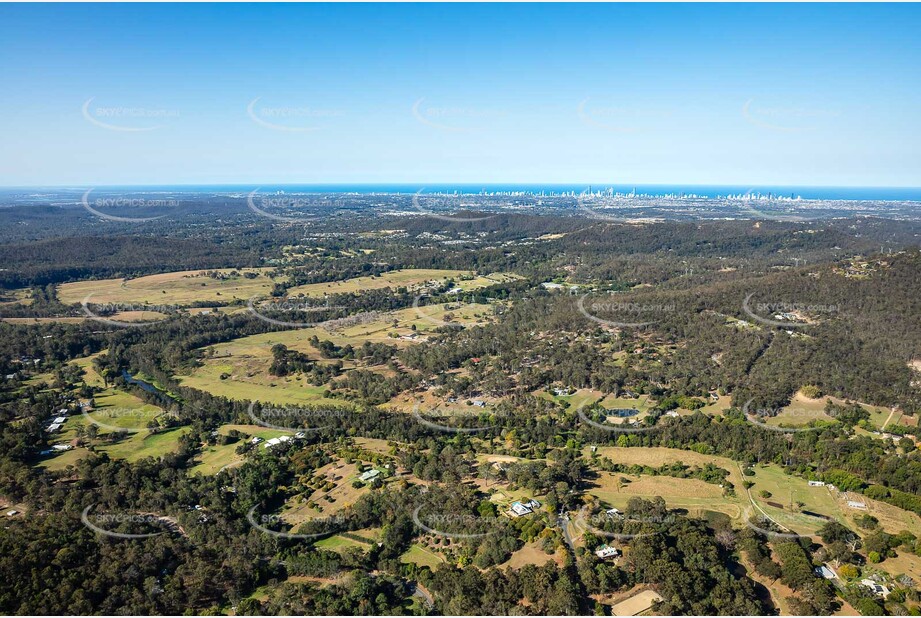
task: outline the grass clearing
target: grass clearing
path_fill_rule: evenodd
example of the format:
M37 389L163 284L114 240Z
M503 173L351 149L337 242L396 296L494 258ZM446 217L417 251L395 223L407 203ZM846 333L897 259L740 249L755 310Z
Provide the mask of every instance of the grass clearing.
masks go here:
M85 448L75 448L52 457L44 459L37 464L40 467L53 472L62 471L69 465L77 466L78 461L92 454Z
M531 542L525 544L522 548L514 552L508 560L500 565L499 568L506 567L514 569L519 569L529 565L542 566L551 562L556 562L558 566L562 566L562 558L554 554L548 554L541 548L539 543L535 542Z
M187 305L199 302L213 302L221 304L229 304L235 300L245 301L256 295L266 295L271 292L275 282L267 275L271 268L244 268L238 269L193 270L164 273L127 280L122 278L76 282L58 285L57 297L63 304L79 304L92 293L90 304ZM205 272L218 272L222 277L211 277Z
M845 405L845 400L829 396L824 396L814 399L808 398L800 391L792 398L791 403L775 416L764 420L767 424L776 426L780 425L789 426L804 425L814 420L834 421L835 420L824 412L828 399L838 405ZM878 429L882 429L888 420L890 424L898 424L902 415L901 411L893 413L890 409L859 402L851 402L857 403L870 414L870 423Z
M120 458L132 462L148 457L156 458L178 450L178 441L181 436L191 432L191 427L178 427L153 434L146 431L138 433L116 444L98 445L95 450L106 453L112 458Z
M491 317L491 308L486 305L465 305L441 304L417 309L411 308L377 315L368 323L351 325L334 330L316 327L248 336L208 347L203 365L194 369L189 375L176 377L186 386L236 400L255 400L278 405L318 404L331 405L346 405L344 401L324 396L327 386L315 386L299 376L273 377L268 371L272 361L271 350L273 345L281 343L290 349L305 353L312 359L321 363L330 363L335 361L322 358L309 342L314 335L321 340L329 340L340 347L349 344L357 348L367 341L405 347L425 339L425 333L441 326L440 320L444 320L450 313L452 322L467 325L486 322ZM355 363L344 361L343 368L347 370L356 367Z
M406 564L412 563L422 567L428 567L434 570L439 565L445 563L446 559L440 554L427 549L418 544L413 544L400 558L400 562Z
M201 454L196 459L197 464L189 470L191 474L199 474L207 476L216 474L224 467L237 464L244 461L244 457L236 453L236 449L242 442L236 442L231 444L208 446L203 447Z
M655 406L655 402L651 400L648 395L640 395L636 398L616 397L612 395L607 395L601 402L601 406L608 409L636 409L642 414L646 413Z
M353 293L387 288L396 289L402 287L410 289L420 288L425 284L433 282L441 283L452 278L458 287L465 291L478 289L521 278L509 273L495 273L483 276L477 276L472 271L437 269L399 269L376 276L359 277L335 282L308 284L291 288L288 292L289 297L303 296L317 298L328 294Z

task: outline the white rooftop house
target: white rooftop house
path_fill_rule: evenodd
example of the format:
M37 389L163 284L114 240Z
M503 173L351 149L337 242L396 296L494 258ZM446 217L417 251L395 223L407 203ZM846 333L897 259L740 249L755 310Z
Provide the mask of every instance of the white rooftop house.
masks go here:
M264 448L271 448L278 445L288 441L291 439L289 436L284 435L274 438L270 439L264 444Z
M851 508L863 510L867 509L866 503L850 500L847 501L847 506Z
M609 558L616 557L620 554L619 550L606 544L604 544L594 551L595 555L600 558L605 559Z
M58 416L51 422L54 424L61 424L65 423L67 419L66 416Z
M52 433L56 432L57 431L62 427L62 423L52 423L46 430L47 432Z
M884 598L888 597L890 590L885 586L873 581L869 579L862 579L860 583L864 586L870 590L875 594Z
M609 518L622 518L623 516L621 512L621 511L616 508L612 508L604 512Z
M823 565L815 568L816 575L824 578L830 580L837 579L837 576L834 571L827 567L828 566Z
M359 476L359 481L366 482L372 480L377 477L381 474L380 470L375 469L371 469L366 471Z
M541 503L534 499L530 499L526 502L516 501L510 505L510 511L514 517L518 517L530 514L541 507Z
M533 513L532 509L524 504L518 501L511 503L510 509L514 517L518 517L526 515Z
M812 480L814 481L808 481L808 485L812 487L821 487L825 486L825 483L821 481L816 481Z

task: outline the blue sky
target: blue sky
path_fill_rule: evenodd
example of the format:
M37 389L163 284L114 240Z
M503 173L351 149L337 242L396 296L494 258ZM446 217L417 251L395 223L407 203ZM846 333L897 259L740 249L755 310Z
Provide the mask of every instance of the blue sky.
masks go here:
M917 5L533 5L409 4L265 5L24 5L0 4L0 125L5 146L0 151L0 185L63 185L232 183L467 182L921 186L921 8Z

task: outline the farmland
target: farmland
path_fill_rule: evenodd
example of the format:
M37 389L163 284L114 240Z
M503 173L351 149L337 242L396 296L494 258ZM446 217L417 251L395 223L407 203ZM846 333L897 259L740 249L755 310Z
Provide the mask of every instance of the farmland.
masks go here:
M788 406L775 416L767 419L766 423L772 425L794 426L807 424L813 420L833 421L834 419L823 411L828 400L840 406L846 405L845 400L836 397L824 396L813 399L807 397L801 392L797 392ZM869 423L878 429L882 429L887 424L898 424L903 413L882 407L857 402L870 414Z
M92 293L89 304L186 305L202 302L213 302L219 304L227 304L237 301L245 301L254 296L268 294L275 283L268 275L270 268L248 269L220 269L212 271L195 270L172 272L146 276L134 279L109 279L60 284L57 290L58 299L65 304L79 304ZM219 273L216 277L208 276L207 272Z
M309 384L303 377L292 376L278 377L269 374L272 346L280 343L291 349L307 354L318 363L331 362L322 358L309 342L312 337L330 341L339 346L351 345L356 347L367 341L404 347L423 340L426 333L440 326L439 322L450 318L452 322L460 324L486 323L492 309L486 305L466 305L442 304L407 309L374 316L367 322L333 330L315 327L255 335L212 346L206 349L203 364L187 375L177 376L183 385L233 399L246 400L252 399L279 405L312 403L323 404L342 403L323 395L327 387ZM355 368L353 363L343 362L343 369Z
M518 277L507 273L496 273L478 276L471 271L435 269L403 269L386 272L378 276L359 277L335 282L308 284L288 289L289 297L305 296L314 298L332 294L356 293L368 290L390 288L395 290L402 287L412 290L420 289L426 284L443 282L449 279L455 280L456 286L466 291L477 289L512 280Z

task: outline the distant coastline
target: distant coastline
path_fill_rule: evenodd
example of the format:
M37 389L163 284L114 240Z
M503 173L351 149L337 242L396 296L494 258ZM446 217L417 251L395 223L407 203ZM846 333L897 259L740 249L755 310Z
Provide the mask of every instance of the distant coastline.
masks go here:
M589 184L488 183L484 184L458 183L346 183L312 184L257 183L257 185L227 184L175 185L97 185L96 189L138 192L227 193L249 192L258 187L260 193L265 194L273 192L300 193L413 194L422 191L427 194L440 193L455 193L467 195L488 194L557 195L573 193L580 194L590 189L594 192L611 190L622 195L634 192L638 195L656 196L675 195L693 195L710 198L744 195L753 195L820 200L876 200L921 201L921 187L821 187L773 185L709 185L597 183ZM0 193L47 192L58 193L84 190L88 187L66 186L0 187Z

